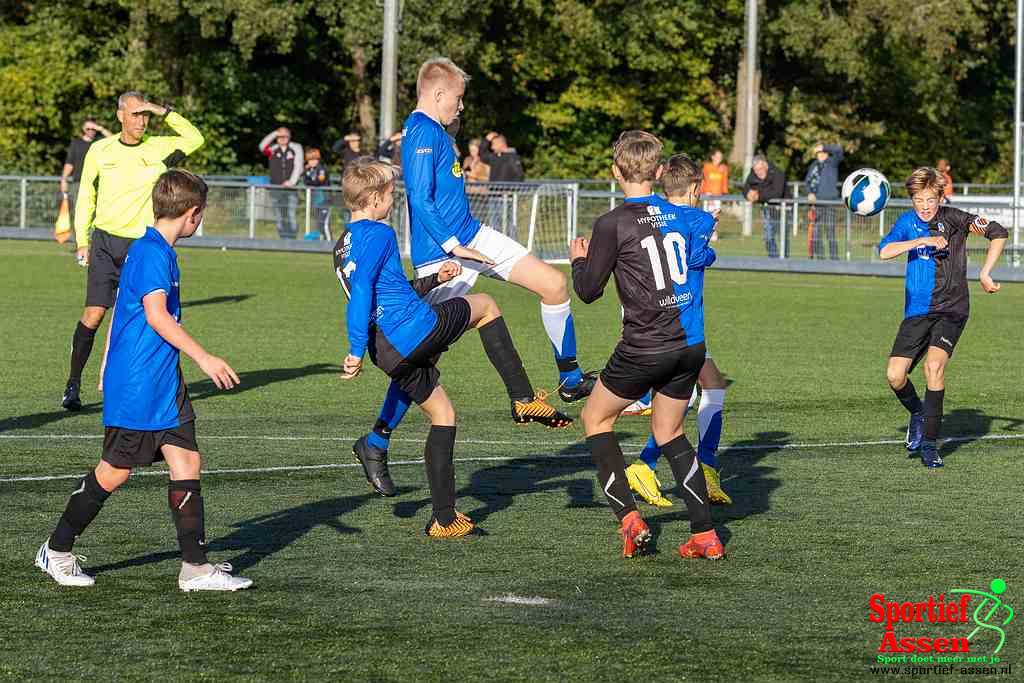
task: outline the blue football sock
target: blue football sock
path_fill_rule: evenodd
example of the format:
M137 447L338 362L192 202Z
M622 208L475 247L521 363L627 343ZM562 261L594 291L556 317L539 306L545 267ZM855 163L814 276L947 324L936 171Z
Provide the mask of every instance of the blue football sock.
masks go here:
M698 412L698 428L699 432L698 457L701 463L717 469L717 452L720 442L722 430L722 414L724 403L725 389L708 389L702 391Z
M368 443L372 446L384 450L388 450L391 433L403 419L412 402L410 396L398 387L396 383L392 382L389 387L376 424L368 437Z
M652 434L648 439L646 444L639 456L639 459L649 466L652 470L656 469L657 462L661 455L661 451Z
M582 380L582 372L578 367L575 369L567 372L559 371L559 385L568 388L572 388L578 385Z
M582 374L578 367L575 329L571 309L571 301L567 300L564 304L552 305L541 303L541 315L543 324L552 346L557 366L559 370L559 384L566 388L572 388L578 385L582 379Z

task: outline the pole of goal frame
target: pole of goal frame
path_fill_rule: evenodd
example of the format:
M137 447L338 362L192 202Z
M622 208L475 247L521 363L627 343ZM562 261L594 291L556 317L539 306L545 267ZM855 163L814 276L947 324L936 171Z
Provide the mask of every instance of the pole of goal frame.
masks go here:
M397 64L398 22L399 0L384 0L384 10L382 56L382 69L380 115L380 141L386 140L395 130L395 117L397 85Z
M1019 263L1018 256L1020 228L1019 209L1021 197L1021 185L1022 107L1022 48L1022 40L1024 40L1024 0L1017 0L1016 11L1015 86L1014 136L1013 193L1013 256L1010 261L1015 265Z

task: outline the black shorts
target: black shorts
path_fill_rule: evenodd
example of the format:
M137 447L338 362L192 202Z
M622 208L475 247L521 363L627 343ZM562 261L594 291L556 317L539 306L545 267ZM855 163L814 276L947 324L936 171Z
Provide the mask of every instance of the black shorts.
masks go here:
M189 420L172 429L157 431L143 431L109 426L105 430L102 459L116 468L129 469L146 466L165 459L160 450L163 445L170 445L198 452L194 420Z
M441 354L460 338L469 327L471 312L470 304L464 297L457 297L432 306L438 318L435 326L414 351L403 357L392 347L383 334L376 333L369 347L372 362L386 372L412 399L417 404L423 404L439 384L440 373L436 366Z
M614 394L624 399L635 400L641 398L650 390L678 400L687 400L691 397L699 374L705 362L706 346L702 343L667 352L654 354L639 354L630 352L619 343L600 376L602 383Z
M85 306L113 307L118 286L121 270L130 247L134 239L114 236L96 228L92 233L90 247Z
M890 356L908 358L912 359L911 371L926 354L929 347L934 346L946 351L950 357L967 323L967 319L940 314L927 314L904 319L900 326L895 339Z

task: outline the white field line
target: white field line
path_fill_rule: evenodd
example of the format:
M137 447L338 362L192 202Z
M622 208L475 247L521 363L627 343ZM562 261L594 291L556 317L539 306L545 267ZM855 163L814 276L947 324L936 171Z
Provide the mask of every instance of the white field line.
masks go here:
M903 439L812 443L758 444L731 446L721 449L719 453L770 450L866 447L881 445L903 444ZM217 469L203 470L204 475L227 474L255 474L297 471L356 468L361 466L357 463L329 463L306 465L287 465L266 467ZM506 462L515 460L560 459L579 458L587 454L583 449L576 453L546 454L523 454L504 456L481 456L454 458L454 462ZM318 440L337 441L354 440L354 437L286 437L264 436L214 436L203 438L229 440ZM80 478L81 473L56 475L23 475L8 477L0 477L0 483L64 480ZM966 442L980 440L994 440L998 441L1024 439L1024 434L996 435L947 437L940 442ZM97 439L103 437L90 435L26 435L0 435L0 439ZM554 444L550 443L515 441L478 441L467 439L458 442L467 443L509 445L543 445L560 447L573 446L583 446L581 442ZM163 469L134 471L132 476L163 476L167 473ZM423 459L389 461L392 466L422 465ZM623 446L642 447L639 443L622 443ZM392 440L421 442L422 439L396 439Z

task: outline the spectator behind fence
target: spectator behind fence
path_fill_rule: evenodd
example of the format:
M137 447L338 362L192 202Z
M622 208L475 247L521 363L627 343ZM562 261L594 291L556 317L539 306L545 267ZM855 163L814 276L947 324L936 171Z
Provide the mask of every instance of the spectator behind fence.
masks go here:
M315 225L315 229L306 233L304 239L313 240L322 238L330 240L329 219L331 210L329 194L324 190L318 189L311 192L310 200L313 206ZM305 170L303 174L303 184L307 187L321 188L330 185L330 177L327 167L322 163L320 149L312 147L305 150Z
M488 133L481 144L479 153L484 162L490 166L490 182L522 182L525 176L520 158L516 150L508 145L506 137L499 133L493 131Z
M379 161L389 163L396 167L401 168L401 141L402 133L399 131L394 133L378 147L377 157Z
M808 193L807 198L812 205L819 200L833 201L840 199L839 184L839 165L844 156L842 147L838 145L828 145L818 142L813 149L815 157L808 168L805 178ZM829 244L829 259L838 260L838 247L836 239L836 205L816 205L814 209L814 232L812 239L814 254L817 258L824 258L824 246L822 242L822 231L826 233Z
M487 192L487 188L475 183L487 183L490 179L491 167L480 157L481 143L481 138L474 138L469 141L469 155L465 157L463 164L463 170L467 183L466 188L467 194L479 194Z
M270 184L283 188L291 188L296 186L302 173L302 165L303 151L301 145L292 141L290 130L286 127L280 127L265 136L259 145L260 151L269 158ZM286 189L271 189L271 197L276 215L277 230L281 239L292 239L296 237L297 229L295 214L298 198L294 191Z
M701 187L701 192L705 199L705 210L711 212L721 210L721 201L716 197L728 194L729 168L723 161L723 152L717 149L712 152L710 160L703 165L703 173ZM718 241L717 228L712 234L712 241Z
M66 158L61 172L60 191L69 203L69 211L73 218L79 183L86 154L93 143L97 140L96 136L99 132L104 138L113 135L110 131L97 123L93 117L86 117L82 125L82 134L71 140L67 149Z
M943 198L945 202L950 201L950 198L953 193L953 178L951 174L951 167L947 159L939 159L935 167L942 173L946 180L946 183L943 190Z
M332 146L332 151L336 154L341 155L341 173L343 174L346 166L352 161L362 156L361 145L361 138L359 134L355 132L351 132L335 142Z
M753 203L762 203L762 214L763 222L762 233L768 256L772 258L778 258L778 249L776 243L775 230L776 222L773 210L766 202L784 197L786 180L783 172L772 164L762 155L757 155L753 158L752 169L746 179L743 189L747 200Z

